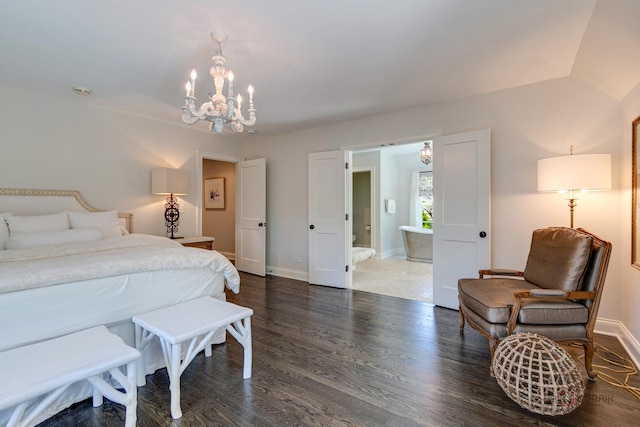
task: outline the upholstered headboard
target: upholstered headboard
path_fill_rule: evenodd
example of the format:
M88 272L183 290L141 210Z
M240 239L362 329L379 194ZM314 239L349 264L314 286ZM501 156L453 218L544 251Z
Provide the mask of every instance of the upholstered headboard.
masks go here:
M13 189L0 188L0 213L12 213L16 215L39 215L55 213L63 211L98 212L100 211L87 203L78 191L66 190ZM127 231L132 232L133 213L119 213L118 216L121 225L125 227Z

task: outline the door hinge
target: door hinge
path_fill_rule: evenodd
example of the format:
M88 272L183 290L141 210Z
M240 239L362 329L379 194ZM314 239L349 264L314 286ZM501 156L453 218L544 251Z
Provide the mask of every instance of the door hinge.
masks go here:
M349 266L348 265L344 266L346 267L346 270L344 271L348 272L349 270Z
M349 167L349 163L347 162L345 162L345 169L347 169L348 171Z
M345 214L345 220L348 221L349 219L349 215L347 214L349 213Z

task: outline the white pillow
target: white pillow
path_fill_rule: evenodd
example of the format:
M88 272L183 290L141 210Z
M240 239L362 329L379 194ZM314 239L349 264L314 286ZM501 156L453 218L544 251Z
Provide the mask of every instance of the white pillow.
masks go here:
M124 218L122 218L118 217L118 223L120 226L120 230L122 235L126 235L130 234L126 227L127 225L127 220Z
M122 236L120 225L118 221L118 216L117 211L113 210L114 211L98 212L68 212L69 221L72 229L79 229L91 227L98 227L102 232L102 237L105 238Z
M3 214L8 227L10 236L27 233L30 233L46 231L52 231L69 230L69 221L66 212L58 212L60 213L46 215L24 216L18 216L11 214Z
M102 239L102 233L100 228L88 228L72 230L46 231L42 232L26 233L10 236L6 243L7 249L31 248L35 247L57 245L74 242L79 242L94 241Z
M0 213L0 250L2 250L6 249L6 241L9 237L9 232L8 227L4 219L4 213Z

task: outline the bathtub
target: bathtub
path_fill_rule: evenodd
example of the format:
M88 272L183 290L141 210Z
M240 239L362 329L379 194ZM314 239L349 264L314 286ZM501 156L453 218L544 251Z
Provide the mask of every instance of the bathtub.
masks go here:
M399 228L401 231L407 260L418 262L432 262L433 258L433 230L410 226L400 226Z

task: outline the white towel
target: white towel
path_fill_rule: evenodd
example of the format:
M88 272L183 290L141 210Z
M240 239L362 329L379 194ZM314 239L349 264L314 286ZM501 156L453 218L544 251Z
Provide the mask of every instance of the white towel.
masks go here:
M387 213L392 214L394 214L396 211L396 200L394 199L385 199L385 205Z

